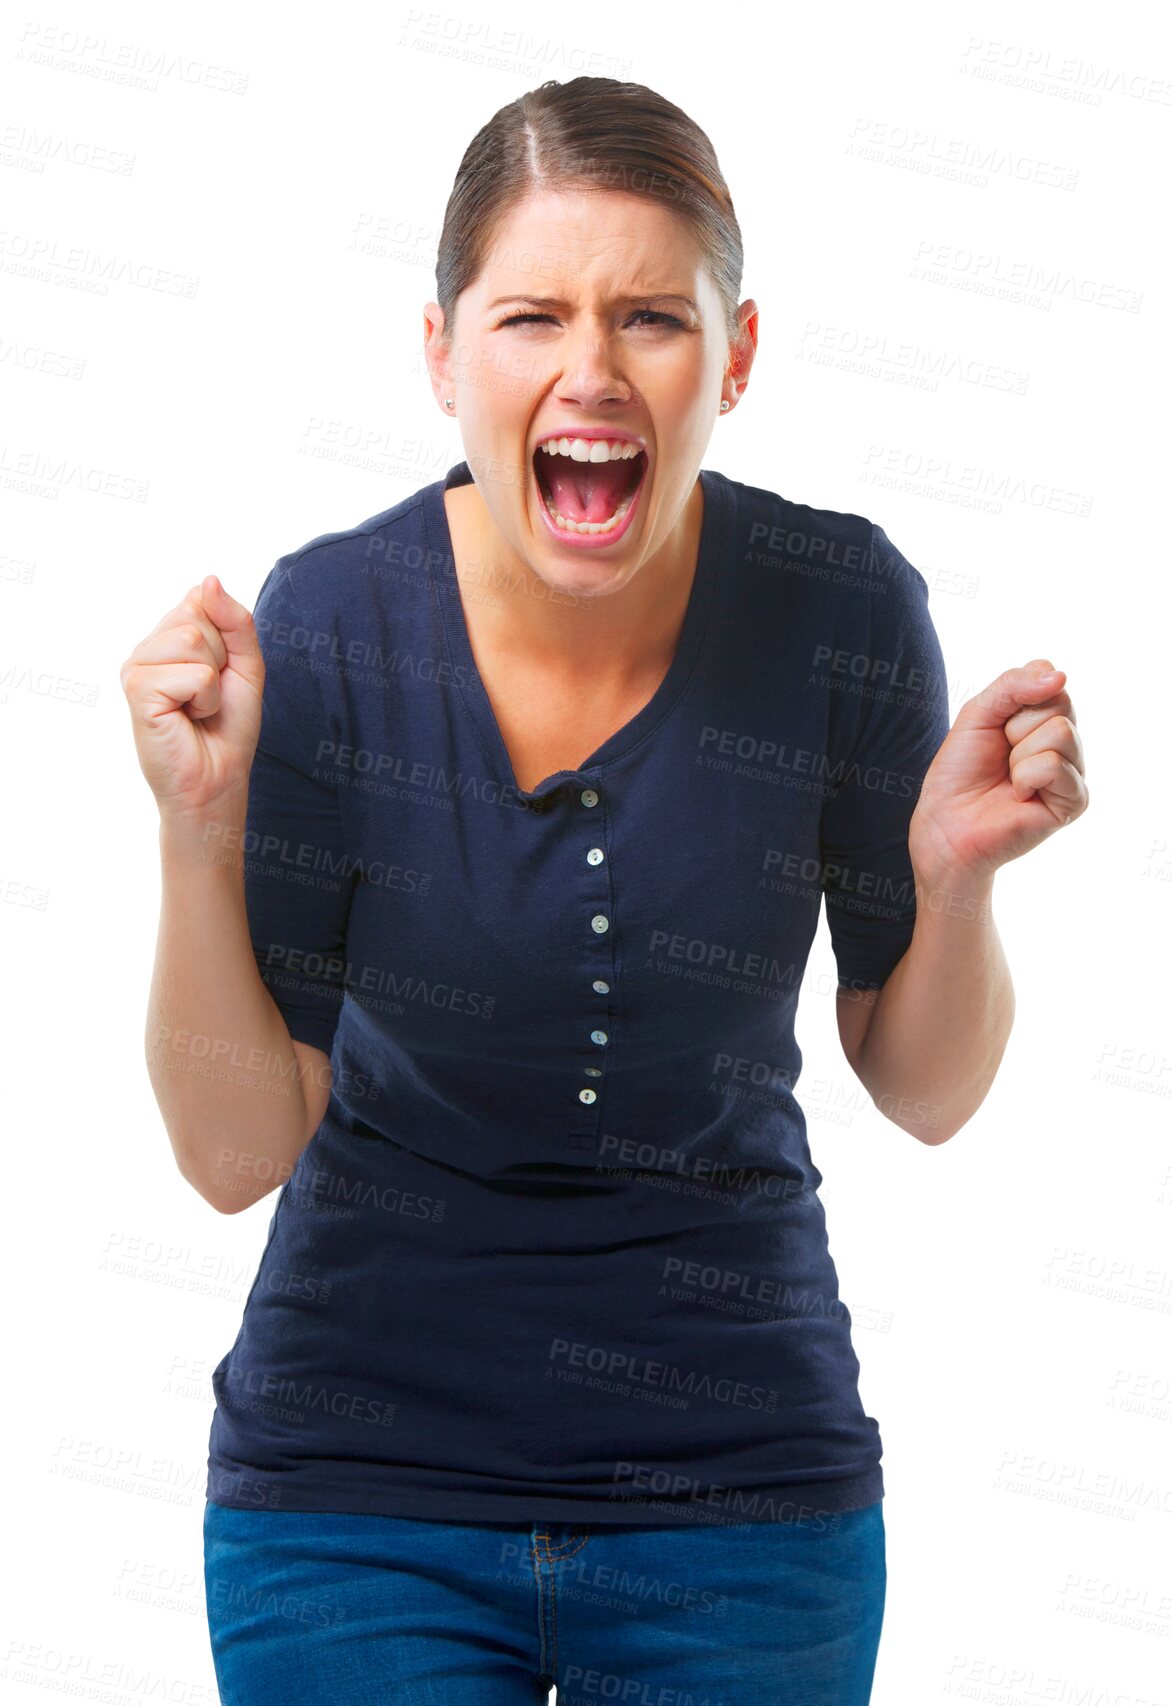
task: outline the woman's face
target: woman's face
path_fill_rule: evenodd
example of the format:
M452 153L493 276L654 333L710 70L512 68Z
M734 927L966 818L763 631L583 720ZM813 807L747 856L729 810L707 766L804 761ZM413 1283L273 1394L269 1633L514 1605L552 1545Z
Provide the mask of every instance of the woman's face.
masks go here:
M623 193L540 193L519 204L502 223L478 280L461 294L446 349L439 338L444 318L436 303L427 304L427 360L443 414L458 418L467 461L504 546L552 587L583 596L614 591L628 583L641 566L680 538L683 509L693 489L723 396L734 402L740 387L726 377L731 353L720 302L688 225L667 207ZM551 437L574 439L576 432L586 438L633 437L645 455L605 462L550 455L538 446ZM571 520L606 521L628 496L639 485L620 520L606 532L565 531L550 518L545 491ZM755 304L750 303L753 337L745 337L737 378L744 381L755 341Z

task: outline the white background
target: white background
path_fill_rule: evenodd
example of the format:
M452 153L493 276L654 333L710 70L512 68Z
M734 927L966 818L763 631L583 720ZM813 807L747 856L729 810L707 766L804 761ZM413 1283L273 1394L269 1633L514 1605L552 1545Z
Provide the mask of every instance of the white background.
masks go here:
M0 695L8 808L2 872L6 985L9 1555L20 1565L4 1597L6 1701L63 1689L93 1700L216 1699L202 1603L201 1523L213 1368L234 1338L275 1199L221 1218L178 1175L145 1071L142 1034L158 907L157 813L136 761L118 667L162 613L210 569L248 604L277 556L393 505L463 457L457 427L439 415L419 355L440 224L460 155L480 124L527 88L584 71L647 83L690 112L713 139L746 239L743 293L761 306L760 353L742 406L715 426L705 464L798 501L875 518L928 580L955 711L1003 669L1042 655L1068 671L1092 796L1085 818L997 875L993 904L1016 986L1017 1021L1000 1074L979 1113L944 1147L926 1148L879 1116L844 1062L834 1027L830 943L822 922L798 1019L804 1105L869 1410L884 1434L889 1590L874 1701L1172 1701L1172 1059L1166 995L1172 832L1166 739L1167 551L1155 494L1168 485L1168 201L1172 45L1140 7L725 6L697 25L677 11L513 5L480 12L347 5L309 13L213 4L17 9L0 31L2 109Z

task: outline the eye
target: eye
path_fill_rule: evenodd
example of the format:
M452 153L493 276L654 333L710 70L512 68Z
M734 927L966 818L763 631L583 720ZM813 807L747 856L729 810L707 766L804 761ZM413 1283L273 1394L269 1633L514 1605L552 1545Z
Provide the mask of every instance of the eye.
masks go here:
M665 312L649 310L638 310L630 317L634 320L644 320L652 323L683 328L684 322L676 316ZM499 322L497 329L524 323L538 323L544 321L553 323L553 315L533 312L524 312L512 315Z
M679 317L665 312L646 310L641 310L636 313L635 318L644 318L662 324L683 327L684 323Z
M684 323L680 318L669 313L649 310L639 310L631 317L637 319L644 319L664 325L668 325L682 328Z

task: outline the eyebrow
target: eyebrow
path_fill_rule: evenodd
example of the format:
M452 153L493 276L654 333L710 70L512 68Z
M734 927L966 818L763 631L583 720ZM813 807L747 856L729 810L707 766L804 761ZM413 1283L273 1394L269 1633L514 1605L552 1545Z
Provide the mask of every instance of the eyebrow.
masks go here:
M630 305L650 301L673 301L683 303L699 316L698 304L691 297L684 294L652 291L646 291L632 295L623 295L612 299L618 305ZM554 297L517 294L498 297L487 304L488 309L507 304L520 303L543 309L563 309L570 305L565 300Z

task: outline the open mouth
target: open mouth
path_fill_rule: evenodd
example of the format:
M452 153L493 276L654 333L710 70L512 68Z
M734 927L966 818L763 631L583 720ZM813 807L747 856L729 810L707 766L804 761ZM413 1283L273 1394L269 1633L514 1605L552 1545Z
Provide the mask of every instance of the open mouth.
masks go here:
M598 462L578 461L567 455L551 454L539 445L533 454L533 467L539 493L550 517L558 529L570 533L600 534L614 532L621 527L647 472L648 458L642 448L633 456Z

